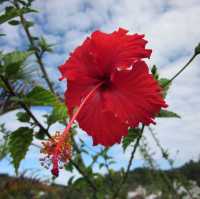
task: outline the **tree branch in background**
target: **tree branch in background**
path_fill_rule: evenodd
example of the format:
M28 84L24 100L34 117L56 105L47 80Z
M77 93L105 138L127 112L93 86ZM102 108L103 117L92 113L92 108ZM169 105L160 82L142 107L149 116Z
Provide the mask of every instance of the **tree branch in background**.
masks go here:
M38 127L50 138L51 138L51 136L48 132L47 129L45 129L37 119L32 113L29 108L24 102L20 101L19 100L19 104L27 113L33 120ZM1 80L3 81L7 89L12 96L17 97L18 97L8 80L1 75L0 76Z
M80 167L72 160L70 160L70 161L75 168L79 171L79 173L83 174L82 175L91 187L95 193L96 191L97 193L97 188L96 187L92 181L90 179Z
M26 26L26 21L23 15L24 14L20 14L19 18L20 18L21 23L26 34L29 42L34 51L35 56L37 60L38 64L43 75L43 77L45 80L48 86L48 87L51 91L51 92L55 94L55 92L53 88L53 86L49 78L48 74L46 70L43 62L41 58L41 57L36 49L36 47L34 43L33 37L32 37L30 32L28 26ZM14 4L17 9L20 9L20 7L17 1L18 0L14 0Z
M132 165L135 154L138 147L144 131L145 125L142 125L141 130L141 132L137 139L132 151L131 156L129 160L129 162L125 173L123 177L119 187L118 188L114 193L112 199L113 199L117 198L120 192L128 177L131 166Z
M164 149L160 143L158 137L157 139L156 135L151 127L148 127L149 130L151 135L157 146L160 150L163 158L169 163L171 169L173 170L174 168L173 164L173 160L169 158L169 156L168 152ZM180 178L179 174L180 175L178 172L179 175L177 175L177 181L178 179L181 183L183 187L184 187L191 199L194 199L192 192L188 189L187 185L183 182L181 182Z

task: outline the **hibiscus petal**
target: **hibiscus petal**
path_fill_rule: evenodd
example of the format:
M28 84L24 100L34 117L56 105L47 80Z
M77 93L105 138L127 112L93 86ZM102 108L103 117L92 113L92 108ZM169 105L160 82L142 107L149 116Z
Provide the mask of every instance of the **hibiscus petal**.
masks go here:
M91 44L91 39L89 38L87 38L83 43L82 45L75 49L73 53L71 53L69 58L64 64L59 67L59 69L62 75L62 79L65 78L66 78L69 80L81 80L86 81L91 79L95 79L99 74L102 71L100 71L98 66L97 65L96 56L95 58L95 53Z
M69 114L72 116L74 109L80 105L82 99L91 91L93 87L92 82L91 84L86 81L85 83L81 81L82 82L76 81L70 81L70 79L67 83L67 87L68 87L67 91L65 93L65 100L68 110Z
M96 48L97 53L98 57L97 58L99 65L102 69L104 71L110 72L115 68L117 67L122 68L126 68L136 61L143 58L149 58L151 54L151 50L145 48L147 41L143 39L144 35L133 34L131 35L127 35L127 30L120 28L119 30L114 32L110 34L107 34L100 31L97 31L92 34L91 39L93 44Z
M109 34L100 31L96 31L89 37L84 41L82 45L76 48L74 52L70 54L70 58L62 65L58 68L60 69L62 75L62 79L66 78L70 80L79 80L84 78L84 80L99 78L106 75L109 75L112 70L116 68L127 68L140 59L150 57L152 51L144 48L147 42L143 39L144 35L133 34L131 35L127 35L127 30L120 28L119 30Z
M104 106L103 100L101 94L101 93L98 89L89 99L85 105L83 107L79 113L77 120L79 124L80 127L90 135L92 136L94 145L101 144L105 146L110 146L116 143L120 143L122 136L126 136L128 132L128 130L127 125L122 123L119 119L120 118L115 117L113 113L108 111L105 111ZM79 105L80 101L77 97L71 90L67 90L66 95L68 100L69 98L70 100L69 102L67 99L67 104L70 109L72 109ZM73 83L73 82L69 85L73 88L77 87ZM79 92L78 95L80 94Z
M167 107L161 95L161 89L157 82L153 79L152 75L148 73L148 68L144 61L139 61L133 66L132 70L115 71L113 77L112 84L109 89L105 90L103 94L102 94L105 100L105 106L107 110L111 111L117 115L122 121L126 121L129 125L133 127L137 126L140 122L146 125L151 124L149 123L154 123L154 119L155 115L159 113L161 107Z

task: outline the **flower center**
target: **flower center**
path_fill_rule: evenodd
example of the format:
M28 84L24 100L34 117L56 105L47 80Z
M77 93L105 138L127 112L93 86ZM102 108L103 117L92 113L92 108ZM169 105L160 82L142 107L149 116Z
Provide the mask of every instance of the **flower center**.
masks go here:
M105 75L101 80L102 84L100 87L103 92L105 90L108 89L109 85L110 87L111 81L110 76L109 75Z

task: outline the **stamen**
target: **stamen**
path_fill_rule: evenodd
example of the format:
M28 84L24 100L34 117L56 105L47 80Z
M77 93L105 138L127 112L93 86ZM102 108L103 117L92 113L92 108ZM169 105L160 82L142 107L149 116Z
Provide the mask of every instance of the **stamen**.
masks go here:
M59 174L59 168L62 168L64 164L65 164L70 161L72 152L72 148L70 136L70 129L73 123L77 117L83 107L88 100L93 94L103 83L104 82L101 82L95 86L83 100L77 110L72 117L70 121L65 129L62 134L58 132L53 136L47 142L43 142L43 149L40 151L47 156L46 157L40 159L41 163L44 167L48 169L49 168L51 163L53 164L52 169L51 171L53 175L57 177Z

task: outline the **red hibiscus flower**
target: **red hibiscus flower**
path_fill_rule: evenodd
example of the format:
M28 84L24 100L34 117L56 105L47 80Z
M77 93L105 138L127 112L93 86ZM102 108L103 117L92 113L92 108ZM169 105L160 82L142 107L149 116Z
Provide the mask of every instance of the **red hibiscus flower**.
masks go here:
M62 79L67 78L67 90L65 94L65 99L69 112L70 116L72 116L71 123L76 119L80 127L90 135L92 136L94 145L99 144L106 146L110 146L116 143L120 143L121 137L127 135L129 127L136 127L140 123L147 125L154 122L155 115L159 113L160 109L167 106L161 95L161 89L159 85L153 78L149 72L146 63L141 59L149 58L151 54L151 50L145 48L147 41L144 40L144 35L132 34L134 35L128 35L126 30L120 28L118 31L108 34L98 31L94 32L91 36L86 39L81 46L77 47L73 53L71 53L69 59L59 68L62 74ZM65 132L69 131L71 124L69 124Z

